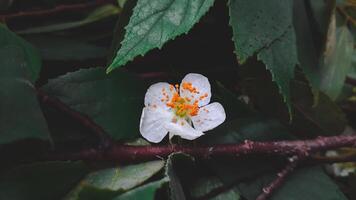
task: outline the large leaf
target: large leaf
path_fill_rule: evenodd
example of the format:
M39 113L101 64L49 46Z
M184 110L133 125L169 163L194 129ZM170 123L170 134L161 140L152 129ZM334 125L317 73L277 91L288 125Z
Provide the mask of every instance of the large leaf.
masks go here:
M21 48L24 54L24 59L26 62L30 73L28 75L28 79L32 82L36 81L39 75L41 68L42 62L41 64L41 59L37 50L34 48L27 42L6 28L4 25L0 24L0 47L4 47L8 45L13 45L17 46Z
M37 27L32 27L28 29L19 31L16 33L23 34L46 33L50 32L67 30L68 29L80 27L88 24L93 23L108 17L116 15L121 11L118 7L111 5L105 5L103 6L98 8L91 13L85 18L81 20L72 22L67 22L49 25L45 26Z
M271 200L315 200L319 199L326 200L347 200L347 199L337 186L323 171L321 168L316 167L310 168L300 169L294 172L286 181L283 186L279 189L272 195ZM239 184L238 186L240 190L242 195L248 200L255 200L257 196L261 193L263 187L272 181L275 176L271 174L267 174L269 175L262 176L252 181L247 181Z
M139 135L139 122L143 104L144 90L140 81L128 73L122 71L118 71L109 75L106 74L104 68L93 68L89 69L83 69L76 72L70 73L50 81L43 89L51 96L57 97L72 108L91 117L94 121L104 128L106 132L116 139L123 139L134 138Z
M99 58L104 58L107 54L107 48L97 46L92 44L77 40L67 39L63 37L42 35L33 35L31 36L25 36L25 39L38 48L41 55L44 60L58 60L62 61L75 60L81 60Z
M11 170L2 172L0 175L0 199L17 200L48 200L61 199L65 193L69 191L88 171L88 170L84 164L79 162L46 162L42 163L38 163L20 166Z
M290 81L294 76L294 69L298 62L297 56L296 41L294 30L292 25L293 9L293 1L289 0L273 0L269 1L259 0L252 0L247 2L243 0L229 0L230 18L230 24L233 30L233 38L235 46L235 52L240 63L244 63L248 58L257 53L258 59L262 61L270 71L272 75L272 79L276 82L282 95L290 111L291 111L290 98Z
M233 30L233 39L235 46L235 52L240 62L243 63L251 56L265 47L267 47L287 32L291 24L292 10L292 1L288 0L271 0L267 1L263 0L252 0L248 1L242 0L229 0L230 24Z
M258 55L258 59L265 63L266 67L270 71L272 75L272 79L276 82L281 94L283 95L285 103L287 103L288 108L291 113L291 103L290 82L292 78L293 80L294 74L294 70L298 62L296 44L295 46L296 40L294 30L293 28L288 28L288 30L283 37L273 43L268 47L262 49Z
M188 32L208 10L213 4L214 0L138 0L128 24L125 28L126 32L120 48L115 58L107 70L107 72L124 65L138 55L143 55L150 50L154 48L161 48L168 40L173 39L177 36Z
M93 172L86 176L77 186L65 199L68 200L76 200L79 196L81 200L91 198L90 196L100 196L100 199L104 199L106 197L112 197L116 196L121 193L129 190L141 184L162 169L164 165L164 161L152 161L148 162L134 165L130 165L122 167L118 167L100 170L95 172Z
M36 90L30 79L32 72L26 58L25 52L20 48L16 46L8 46L0 48L0 100L0 144L8 143L17 140L31 138L48 139L49 135L47 125L36 98Z
M163 179L158 181L152 182L137 188L112 199L113 200L137 200L141 199L150 200L154 200L155 198L154 199L157 190L163 186L168 180L167 178L163 178Z
M328 33L328 41L326 51L324 52L324 56L323 63L321 71L320 89L323 91L333 99L336 99L340 93L345 81L346 76L350 69L354 48L354 42L353 37L349 30L348 30L347 26L343 26L335 30L334 24L330 24L329 31L334 33Z

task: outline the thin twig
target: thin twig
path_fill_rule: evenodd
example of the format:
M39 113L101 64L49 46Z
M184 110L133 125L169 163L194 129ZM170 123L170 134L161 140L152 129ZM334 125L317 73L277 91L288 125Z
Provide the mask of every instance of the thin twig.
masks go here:
M351 162L356 162L356 154L354 153L349 153L345 154L336 156L321 156L315 155L317 156L311 156L310 158L311 162L318 163L334 163Z
M112 141L111 137L107 134L105 132L103 128L98 125L86 115L82 113L80 113L72 109L58 99L53 97L48 96L45 92L39 89L38 88L37 93L38 97L41 102L66 114L87 128L95 133L100 139L100 144L99 142L100 147L107 148L111 145Z
M296 156L292 156L294 157L289 158L289 161L285 168L283 169L278 173L277 172L277 177L267 186L262 189L262 193L258 196L256 200L267 200L273 193L275 191L283 185L283 184L286 180L288 176L289 175L293 172L300 160L300 157Z
M53 8L41 10L19 11L21 12L0 15L0 20L5 21L11 19L23 17L35 17L53 15L64 12L75 12L92 8L102 5L109 4L114 4L116 0L102 0L98 1L92 1L83 3L73 4L63 5L59 5Z

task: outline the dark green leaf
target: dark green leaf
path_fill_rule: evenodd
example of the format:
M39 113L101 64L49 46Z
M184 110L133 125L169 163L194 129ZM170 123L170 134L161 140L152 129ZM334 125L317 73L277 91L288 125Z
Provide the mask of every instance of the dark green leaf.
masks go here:
M191 196L195 198L198 198L210 200L239 200L240 198L239 192L237 187L234 187L226 189L226 186L216 177L206 177L199 179L192 188L191 191ZM213 197L208 198L206 197L210 195ZM215 192L219 190L221 190L221 192Z
M130 165L122 167L118 167L100 170L95 172L91 173L84 178L78 185L65 199L68 200L75 200L79 197L83 199L93 198L87 194L98 196L100 196L100 199L105 199L105 195L109 197L117 196L117 194L131 189L141 184L151 177L159 171L164 167L164 161L151 161L149 162L134 165Z
M3 172L0 176L0 199L15 200L51 200L60 199L83 177L88 171L85 165L79 162L47 162L43 163L38 163L21 166L8 171Z
M30 80L29 77L32 73L29 66L26 61L26 56L24 51L20 48L16 46L8 46L0 48L0 100L0 144L12 142L16 140L32 138L47 139L49 138L48 128L36 98L36 90L33 84Z
M26 61L28 69L29 69L30 73L27 78L32 82L35 82L38 78L42 63L41 64L41 59L37 50L34 48L27 42L13 33L4 26L4 25L0 24L0 47L4 47L8 45L13 45L17 46L22 49L24 56L24 60Z
M154 200L155 195L156 191L164 185L169 180L166 178L163 179L158 181L152 182L137 188L133 190L127 192L119 196L112 199L113 200L138 200L142 199L149 200Z
M72 22L67 22L39 27L33 27L25 30L17 31L17 33L22 34L23 34L45 33L64 30L78 27L93 23L103 19L111 16L116 15L121 11L118 7L111 5L105 5L103 6L98 8L91 13L85 18L81 20Z
M121 43L121 47L117 53L116 57L108 68L107 72L124 65L138 55L143 55L150 50L154 48L161 48L168 40L173 39L177 36L188 32L208 10L213 4L213 0L153 0L138 0L128 25L125 27L126 31L124 39Z
M284 96L284 101L287 105L290 113L292 108L291 103L290 82L292 78L293 80L294 74L294 70L298 62L296 44L295 46L296 40L294 30L293 28L288 28L288 30L284 36L274 42L268 47L261 50L258 55L258 59L265 63L267 69L271 72L272 76L272 80L276 82L280 92Z
M233 30L233 38L235 46L235 50L239 61L243 63L253 54L270 45L276 40L281 37L289 31L292 21L292 1L288 0L271 0L267 1L263 0L251 0L247 1L243 0L229 0L230 24Z
M106 132L116 139L125 139L134 138L139 135L139 123L141 112L143 107L144 89L140 81L128 73L122 71L118 71L109 75L106 74L104 68L93 68L91 69L83 69L76 72L70 73L50 81L44 88L44 89L49 95L57 97L72 108L78 111L86 114L105 129Z
M245 79L242 84L251 100L260 111L268 115L279 119L293 130L294 133L305 134L302 136L309 137L319 135L336 135L341 133L344 129L347 123L345 115L341 109L327 96L319 91L318 98L318 104L314 104L314 96L308 84L301 81L293 80L291 83L291 104L294 114L291 122L288 116L288 111L285 107L283 102L278 94L276 86L270 81L269 75L263 67L263 66L254 64L253 65L249 65L240 71L243 75Z
M107 54L107 48L100 47L84 42L76 40L67 39L63 37L47 36L43 35L35 36L26 36L25 39L31 43L36 47L37 47L41 55L44 60L58 60L62 61L73 60L81 60L97 58L104 58Z
M272 75L272 80L276 82L282 95L290 111L291 111L290 98L290 81L294 76L294 71L295 67L298 63L295 33L292 25L293 7L293 1L289 0L273 0L269 1L259 0L246 1L242 0L229 0L230 16L230 24L233 30L233 38L235 45L235 52L240 63L244 63L247 59L256 53L258 53L258 59L262 61L270 71Z
M295 171L287 180L281 188L280 188L272 195L271 200L315 200L319 199L326 200L347 200L347 199L337 186L323 171L323 170L317 167L312 168L306 168ZM247 181L238 185L242 195L249 200L256 200L257 195L261 193L263 187L272 181L274 177L274 175L269 174L256 179L252 181Z
M174 200L185 200L186 198L179 178L176 172L175 171L175 163L184 160L192 161L193 158L188 155L184 154L178 154L172 154L168 157L165 169L166 169L166 175L169 179L170 195L171 199Z

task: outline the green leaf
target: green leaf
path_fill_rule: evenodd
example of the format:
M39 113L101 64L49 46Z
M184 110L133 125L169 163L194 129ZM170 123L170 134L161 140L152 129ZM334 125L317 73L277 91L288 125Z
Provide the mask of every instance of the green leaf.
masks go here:
M237 187L236 186L228 189L225 191L225 186L222 181L218 178L213 176L214 177L204 177L199 179L192 188L191 191L191 195L194 199L198 199L219 200L239 200L240 198L239 192ZM206 198L206 195L207 196L222 188L224 188L222 192L217 194L210 198Z
M49 137L48 128L45 120L43 116L39 105L37 101L36 90L29 77L32 73L28 64L27 65L25 52L20 47L14 46L0 47L0 70L1 68L0 78L0 145L22 139L34 138L41 139L48 139Z
M30 70L30 73L27 78L32 82L36 81L39 75L42 66L41 59L37 50L33 47L27 42L6 28L4 25L0 24L0 47L4 47L8 45L13 45L17 46L22 49L24 56L24 60L26 61L28 69Z
M105 131L115 139L128 139L137 137L139 134L139 121L143 106L144 96L145 91L143 86L138 79L128 73L122 71L118 71L109 75L106 74L104 68L93 68L89 69L84 69L71 73L65 75L49 81L49 82L43 89L51 96L57 97L72 108L91 117L96 123L103 127Z
M284 35L290 28L292 21L292 1L288 0L271 0L267 1L263 0L252 0L248 1L242 0L229 0L228 4L230 16L230 24L233 30L233 39L235 47L235 52L240 63L243 63L255 53L266 47L270 46L273 42Z
M120 12L119 8L113 5L105 5L103 6L98 8L91 13L85 18L81 20L78 21L61 23L38 27L35 27L19 31L16 32L19 34L31 34L42 33L46 33L65 30L79 27L96 22L108 17L116 15Z
M159 171L164 167L164 161L152 161L144 163L119 167L105 169L93 172L86 176L77 186L64 200L76 200L79 196L81 200L82 199L94 199L89 196L100 196L100 199L105 199L103 195L110 197L116 196L121 193L129 190L141 184L147 180Z
M46 200L61 199L65 193L69 191L73 186L89 171L84 164L80 162L45 162L43 163L38 163L20 166L8 171L4 171L0 176L0 199L17 200Z
M290 122L288 112L280 96L278 95L277 88L270 80L269 75L262 65L252 64L243 68L239 71L245 80L241 82L244 89L256 107L263 113L271 117L278 118L282 122L293 130L294 133L303 134L304 137L311 137L319 135L338 135L343 131L347 123L347 120L345 115L338 105L327 96L320 91L318 95L318 102L316 105L312 91L309 85L303 81L295 80L291 81L291 105L293 109L293 120Z
M175 200L185 200L186 198L179 177L176 172L175 169L175 164L178 162L186 161L190 162L194 159L193 158L186 154L176 153L169 155L165 168L166 172L166 176L169 178L170 198L170 199Z
M117 53L116 57L108 68L107 72L124 65L138 55L143 55L150 50L154 48L161 48L168 40L173 39L177 36L188 32L210 8L213 4L215 0L138 0L128 24L125 28L126 30L125 37L121 43L121 47Z
M318 199L327 200L347 200L347 199L337 186L323 171L320 167L314 167L312 168L308 168L300 169L296 170L278 190L272 195L271 200L314 200ZM239 184L238 186L240 190L242 195L248 200L255 200L257 196L261 193L263 187L272 181L275 175L268 174L251 181L247 181Z
M141 199L150 200L154 200L155 195L157 190L163 186L163 185L169 181L167 180L169 179L165 178L158 181L152 182L137 188L133 190L127 192L119 196L112 199L113 200L137 200Z
M329 31L336 31L334 34L328 35L329 39L328 40L326 51L324 52L324 56L323 63L321 71L320 89L333 99L336 99L340 93L343 87L346 76L349 71L351 66L353 53L354 49L354 41L352 35L346 26L343 26L334 30L334 28L329 29Z
M289 28L285 35L281 38L272 43L270 46L265 48L260 51L258 55L258 59L265 63L266 67L270 71L272 75L272 79L276 82L280 92L283 96L284 102L286 103L290 113L292 109L291 105L290 82L294 76L294 70L298 62L296 44L295 46L296 40L294 30L293 28Z
M98 58L105 58L107 54L107 48L101 47L91 44L77 40L67 39L63 37L42 35L34 35L32 36L25 36L25 39L36 47L37 47L43 59L46 60L66 61L71 60L82 60Z
M294 71L295 67L298 63L295 35L293 25L293 1L289 0L273 0L269 1L259 0L246 1L242 0L229 0L230 21L233 31L233 39L235 46L235 52L240 63L244 63L247 59L256 53L258 58L265 64L267 69L272 73L272 78L277 84L286 104L291 112L290 95L290 81L294 76Z

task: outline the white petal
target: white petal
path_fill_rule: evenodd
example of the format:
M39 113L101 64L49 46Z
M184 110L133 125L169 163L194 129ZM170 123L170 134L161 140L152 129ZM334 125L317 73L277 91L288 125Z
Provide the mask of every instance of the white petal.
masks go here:
M184 139L193 140L203 135L204 133L200 131L194 129L186 120L182 119L179 119L175 122L171 121L170 123L166 124L166 127L170 134L170 137L174 136L172 135L177 135Z
M200 107L206 105L210 102L211 94L211 87L208 79L204 76L200 74L192 73L190 73L185 76L182 81L180 87L180 96L182 97L186 97L192 99L192 101L198 100L198 104ZM195 93L189 90L184 88L184 83L191 83L192 87L196 88L196 89L198 93ZM205 98L204 95L208 95Z
M223 107L220 103L215 102L200 108L198 114L195 116L191 117L195 129L196 129L204 132L212 129L216 127L225 121L226 117L225 111Z
M145 107L142 112L140 123L140 132L142 136L146 139L151 142L156 143L160 142L166 136L168 132L166 128L165 129L165 124L167 124L171 118L172 114L168 111L158 107L154 108L149 107Z
M167 83L161 82L159 83L157 83L150 86L147 91L145 96L144 103L146 107L153 107L151 106L157 107L155 106L160 107L165 109L169 109L169 107L165 104L170 101L173 95L176 91L176 89L171 85Z

